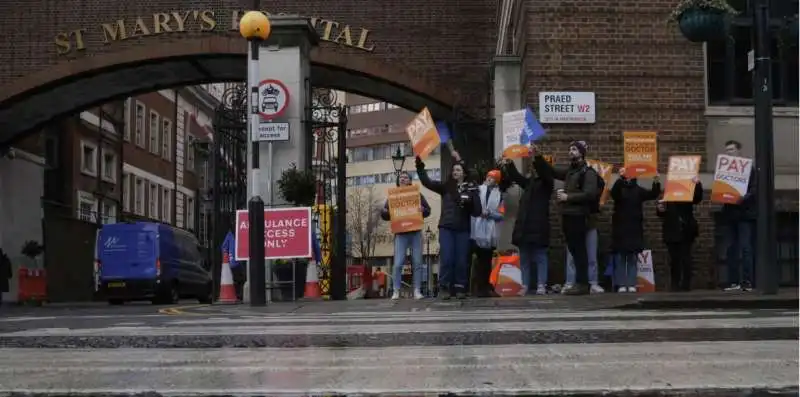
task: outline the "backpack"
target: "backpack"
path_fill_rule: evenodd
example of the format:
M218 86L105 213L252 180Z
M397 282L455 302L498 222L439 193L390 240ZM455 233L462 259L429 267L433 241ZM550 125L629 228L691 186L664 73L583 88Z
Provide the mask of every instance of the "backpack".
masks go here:
M596 200L593 200L589 205L589 214L595 214L600 213L600 202L603 192L605 188L605 181L594 169L587 165L584 168L580 176L580 186L582 189L587 172L591 169L595 175L597 179L597 195Z

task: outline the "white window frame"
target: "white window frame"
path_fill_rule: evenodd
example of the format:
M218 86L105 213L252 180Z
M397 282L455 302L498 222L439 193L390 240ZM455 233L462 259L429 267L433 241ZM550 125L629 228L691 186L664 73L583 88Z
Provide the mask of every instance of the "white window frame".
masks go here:
M151 182L149 182L148 195L148 217L154 219L159 219L159 215L158 213L159 207L158 203L160 198L160 195L158 191L158 184Z
M130 142L131 136L131 114L132 100L131 98L127 98L124 103L124 126L123 137L124 141Z
M123 172L121 182L122 196L121 194L122 207L124 212L130 212L131 187L130 179L131 181L131 174Z
M83 221L92 223L96 222L97 217L98 205L98 201L96 197L92 194L84 191L78 190L76 200L76 218ZM82 208L82 204L88 204L91 206L91 210L89 214L85 214Z
M154 154L158 155L160 152L160 132L161 128L160 117L159 113L150 109L148 121L149 125L149 151Z
M162 200L161 207L162 221L166 223L171 224L172 223L171 212L171 201L172 203L171 197L172 191L164 186L162 189Z
M108 201L103 201L102 220L102 224L110 224L117 223L117 206L115 203Z
M146 126L148 122L147 117L147 110L144 104L140 101L136 101L136 109L134 117L135 139L135 144L141 148L145 148L145 141L146 143L145 134Z
M143 216L145 215L146 201L147 181L140 177L134 175L134 212L138 215Z
M94 177L98 176L97 175L98 146L91 142L81 140L80 145L80 169L82 174ZM88 165L84 155L84 150L91 147L92 151L91 159L88 160Z
M194 171L195 165L195 147L194 143L196 139L192 134L187 135L185 153L186 151L186 156L185 169L190 171Z
M195 227L195 215L194 200L192 197L186 196L186 203L185 208L187 229L193 231Z
M168 161L172 161L172 131L173 127L171 119L163 117L161 123L162 154L162 158Z
M118 163L118 155L114 151L109 149L103 148L101 152L102 153L101 162L101 174L102 180L111 183L116 183L117 179ZM106 175L107 168L106 161L106 157L110 155L112 159L111 169L110 172L110 176Z

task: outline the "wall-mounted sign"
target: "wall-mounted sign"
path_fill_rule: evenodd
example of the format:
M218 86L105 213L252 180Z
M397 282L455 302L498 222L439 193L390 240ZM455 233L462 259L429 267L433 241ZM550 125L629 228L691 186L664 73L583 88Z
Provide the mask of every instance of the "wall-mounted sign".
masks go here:
M276 123L270 122L260 122L256 134L251 140L261 142L268 141L289 141L289 136L290 124L287 122L280 122Z
M595 92L539 92L539 118L541 123L548 124L562 123L567 124L592 124L596 122Z
M289 90L281 81L273 79L267 79L259 82L259 115L266 120L271 120L280 116L284 113L288 106L289 100Z

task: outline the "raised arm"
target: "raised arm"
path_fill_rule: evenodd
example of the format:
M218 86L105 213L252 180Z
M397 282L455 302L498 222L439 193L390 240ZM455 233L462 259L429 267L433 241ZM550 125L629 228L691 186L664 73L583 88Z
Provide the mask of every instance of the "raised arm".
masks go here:
M702 183L698 181L695 186L693 201L693 204L698 204L702 201L703 197L703 187Z
M514 162L510 160L503 163L503 170L504 174L508 175L508 179L520 186L520 188L525 189L529 183L530 179L522 175L518 170Z
M424 219L430 216L431 212L431 208L424 195L420 194L421 198L422 213Z
M615 202L619 200L621 196L621 192L624 182L624 178L621 176L619 176L612 187L610 191L610 195L611 197Z
M659 181L655 180L652 185L651 189L646 189L640 186L639 187L642 194L642 201L649 201L658 199L662 191L661 184Z
M533 166L540 178L544 180L546 184L553 185L555 177L554 173L555 171L553 167L546 161L542 155L538 154L533 158Z
M429 178L425 169L425 165L423 161L417 155L416 160L416 167L418 176L420 181L423 186L432 191L440 195L444 195L444 184L440 181L434 181Z

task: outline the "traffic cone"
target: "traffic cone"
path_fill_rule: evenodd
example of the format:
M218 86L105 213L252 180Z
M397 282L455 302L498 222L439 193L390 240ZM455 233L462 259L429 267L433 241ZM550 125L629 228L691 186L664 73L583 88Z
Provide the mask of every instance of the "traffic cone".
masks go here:
M307 267L306 282L304 292L304 299L321 299L321 293L319 283L317 267L317 262L311 259Z
M221 304L234 304L238 303L236 293L229 261L229 253L223 253L223 260L221 272L221 277L219 297L216 303Z

